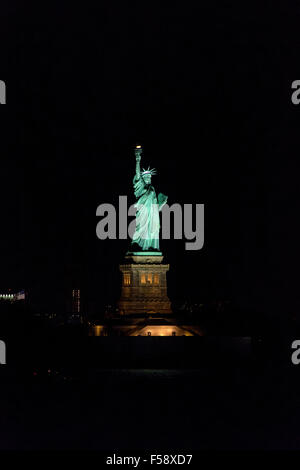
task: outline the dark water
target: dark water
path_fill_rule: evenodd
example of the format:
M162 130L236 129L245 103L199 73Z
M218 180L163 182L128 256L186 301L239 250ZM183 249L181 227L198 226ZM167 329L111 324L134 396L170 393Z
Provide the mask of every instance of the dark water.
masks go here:
M300 445L299 420L300 416L299 379L292 370L269 367L258 369L252 365L245 368L238 366L223 367L203 367L197 370L163 370L159 369L121 370L87 370L81 375L65 370L43 375L39 372L30 378L3 380L0 391L1 407L0 424L0 449L71 449L82 450L147 449L154 448L199 450L212 449L297 449Z

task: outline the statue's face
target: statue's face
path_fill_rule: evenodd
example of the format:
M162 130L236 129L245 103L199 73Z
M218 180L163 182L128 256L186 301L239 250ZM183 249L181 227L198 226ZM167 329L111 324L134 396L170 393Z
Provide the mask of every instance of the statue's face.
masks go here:
M147 174L143 176L143 178L145 182L145 184L151 184L151 175L149 174Z

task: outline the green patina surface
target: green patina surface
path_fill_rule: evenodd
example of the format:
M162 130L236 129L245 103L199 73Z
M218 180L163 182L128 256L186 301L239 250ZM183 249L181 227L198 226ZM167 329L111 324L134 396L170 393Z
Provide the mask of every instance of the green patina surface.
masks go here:
M142 149L139 147L135 149L136 165L136 173L133 180L134 193L137 200L135 206L137 210L136 215L136 229L132 241L132 245L136 245L142 250L140 251L133 250L134 254L143 255L162 255L159 251L159 237L160 225L159 212L167 201L168 197L160 193L157 196L154 188L151 183L151 178L156 172L150 169L141 171L140 165Z
M162 256L162 252L154 251L137 251L139 252L128 251L127 253L128 255L139 256Z

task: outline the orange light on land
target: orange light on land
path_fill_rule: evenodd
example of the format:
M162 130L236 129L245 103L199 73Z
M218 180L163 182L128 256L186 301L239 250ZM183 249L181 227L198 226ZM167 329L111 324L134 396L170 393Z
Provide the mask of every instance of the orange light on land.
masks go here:
M103 325L95 325L92 329L92 334L89 336L96 336L98 337L103 335L104 328Z
M141 145L137 145L136 147L137 149L141 148Z
M172 337L189 336L193 336L195 335L191 332L175 325L148 325L138 330L138 332L136 332L131 336L136 336L140 335L141 336L164 337Z

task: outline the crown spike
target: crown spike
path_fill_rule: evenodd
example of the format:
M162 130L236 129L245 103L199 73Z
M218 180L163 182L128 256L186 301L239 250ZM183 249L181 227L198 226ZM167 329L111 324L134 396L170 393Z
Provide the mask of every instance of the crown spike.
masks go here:
M146 171L143 167L142 177L143 176L147 174L150 174L151 176L156 175L156 169L150 169L150 165Z

